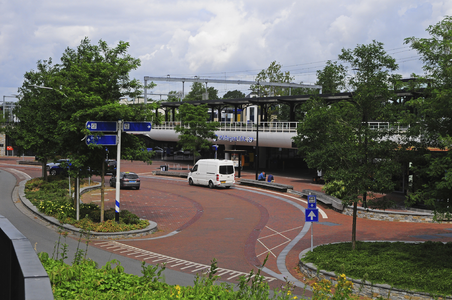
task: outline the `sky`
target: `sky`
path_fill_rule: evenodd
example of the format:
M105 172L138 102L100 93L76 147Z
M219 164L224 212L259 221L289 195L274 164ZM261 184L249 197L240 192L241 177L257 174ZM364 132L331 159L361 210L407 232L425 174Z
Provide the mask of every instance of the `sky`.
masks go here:
M131 44L128 52L132 57L141 59L141 66L130 73L130 77L144 81L144 76L183 78L192 78L196 76L209 79L254 80L257 74L275 61L282 66L282 71L289 71L295 83L315 84L317 71L323 68L327 60L335 61L343 48L352 49L359 45L368 44L375 40L384 44L384 48L399 64L398 74L408 77L413 73L422 74L422 64L417 53L404 43L405 37L429 38L426 29L452 14L452 1L428 0L321 0L311 1L277 0L188 0L184 1L170 0L130 0L126 1L106 0L0 0L0 95L9 96L16 94L26 72L35 69L38 61L52 58L54 64L58 62L67 47L75 49L86 36L96 45L101 39L114 48L120 40ZM158 85L151 91L155 94L166 94L171 91L182 91L182 82L154 82ZM250 92L248 85L222 84L210 84L218 90L220 96L230 90L239 90L246 94ZM185 83L185 93L189 91L190 85ZM153 95L155 100L166 96Z

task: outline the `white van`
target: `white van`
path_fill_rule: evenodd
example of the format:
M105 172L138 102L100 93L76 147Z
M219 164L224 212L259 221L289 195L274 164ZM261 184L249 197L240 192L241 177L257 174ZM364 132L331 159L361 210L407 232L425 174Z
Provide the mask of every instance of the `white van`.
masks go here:
M209 188L219 187L223 187L230 188L235 182L235 170L233 161L229 160L209 159L199 159L188 175L188 183L191 185L195 184L198 185L204 185L209 186Z

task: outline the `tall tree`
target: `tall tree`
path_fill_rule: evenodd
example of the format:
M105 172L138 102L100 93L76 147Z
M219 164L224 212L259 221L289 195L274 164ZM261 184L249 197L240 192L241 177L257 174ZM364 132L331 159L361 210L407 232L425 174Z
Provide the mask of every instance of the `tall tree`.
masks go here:
M171 91L168 93L168 97L167 101L170 102L180 102L181 100L181 92Z
M328 60L325 67L321 70L317 70L317 80L316 84L322 86L322 94L338 93L344 90L346 83L345 84L346 79L347 71L344 66L330 60Z
M369 128L369 121L394 122L396 115L390 101L394 98L391 72L398 69L394 59L385 53L382 43L374 42L367 45L359 45L353 50L343 49L339 59L351 65L356 71L356 75L348 80L348 84L353 90L353 97L351 101L343 101L335 103L327 103L322 100L314 98L303 107L304 111L308 111L301 123L295 140L309 167L323 170L325 177L328 181L338 183L343 194L342 199L345 205L353 204L352 245L354 250L356 245L357 205L361 200L365 207L367 196L373 192L385 192L392 191L394 184L392 180L392 175L399 171L400 167L395 157L398 144L390 138L394 133L391 128L377 130Z
M242 92L237 90L232 90L234 91L230 91L226 92L223 96L223 99L236 99L245 98L246 95Z
M417 178L427 178L409 198L409 202L423 202L434 207L438 219L451 217L452 208L449 203L452 190L452 176L448 176L452 168L452 154L450 150L452 143L452 60L452 16L447 16L441 21L434 25L429 26L426 31L430 34L430 38L421 38L411 37L406 39L405 43L410 44L412 48L418 51L424 64L425 75L417 78L426 88L424 93L425 97L412 100L409 103L417 114L411 120L410 135L421 138L417 147L422 150L424 163L414 167ZM429 151L429 147L440 148L443 152L435 152Z
M290 71L282 72L282 65L273 60L268 68L263 70L256 75L255 81L259 82L261 81L266 82L283 83L287 83L291 82L294 78L290 76ZM255 93L260 95L261 97L282 95L281 96L289 94L289 89L275 86L271 86L257 85L257 84L250 87Z
M46 159L53 158L58 155L66 156L71 158L71 176L86 176L88 169L100 171L105 163L105 147L97 146L87 147L84 141L84 137L88 132L85 128L86 122L90 120L103 121L115 121L126 116L130 121L143 120L151 120L152 112L149 105L141 110L119 105L119 99L124 96L136 97L142 93L142 84L137 80L129 78L129 72L140 65L140 61L127 54L128 43L120 42L116 47L111 48L102 40L96 45L92 45L86 37L76 49L67 48L63 54L60 65L53 66L50 61L38 62L38 70L27 72L25 76L24 84L19 90L22 96L16 107L15 113L21 121L18 126L11 127L9 132L23 149L29 149ZM140 150L146 147L135 138L124 135L127 142L123 144L122 157L146 160L150 160L150 154ZM43 86L47 89L39 89L34 86ZM101 173L102 179L102 195L104 179Z
M192 86L190 91L183 100L186 101L199 101L203 100L203 94L207 92L208 94L208 99L210 100L214 99L218 99L218 91L213 87L208 87L207 90L203 84L199 82L193 82Z
M182 124L175 127L175 131L180 134L178 143L182 146L184 150L189 150L193 152L194 162L196 161L196 157L200 155L197 151L203 149L208 150L211 146L211 142L207 139L213 139L216 137L215 132L219 126L219 122L208 122L209 115L208 114L208 109L206 105L201 105L197 106L185 103L179 107L179 112Z
M59 65L54 65L51 58L43 61L38 61L37 65L37 69L25 73L23 87L19 89L21 96L14 109L14 113L20 122L14 124L10 124L6 129L6 133L12 137L16 147L20 152L28 150L32 150L42 163L42 177L47 180L46 164L49 159L54 159L56 156L61 154L61 141L57 125L62 118L63 113L62 104L66 95L58 90L53 90L38 88L35 86L59 86L60 82L58 76L60 69Z

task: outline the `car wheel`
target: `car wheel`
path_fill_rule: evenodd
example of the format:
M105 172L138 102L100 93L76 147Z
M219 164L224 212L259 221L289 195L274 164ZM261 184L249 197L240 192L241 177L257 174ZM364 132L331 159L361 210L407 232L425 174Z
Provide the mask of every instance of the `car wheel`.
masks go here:
M114 185L112 181L110 179L110 187L114 187Z
M57 171L55 170L50 170L50 175L55 176L57 175Z
M215 188L214 187L214 185L212 181L209 181L209 183L208 187L211 189Z
M193 181L192 178L189 178L189 185L193 185Z

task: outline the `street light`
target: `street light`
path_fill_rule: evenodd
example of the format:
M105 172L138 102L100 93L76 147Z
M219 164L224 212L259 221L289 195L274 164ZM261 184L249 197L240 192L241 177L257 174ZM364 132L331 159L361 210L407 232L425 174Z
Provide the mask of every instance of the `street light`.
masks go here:
M66 95L61 91L60 90L49 87L43 86L33 85L29 85L29 86L37 88L46 89L52 90L56 91L60 93L64 96L67 97L67 95Z
M259 166L259 108L260 88L260 84L258 79L257 83L258 87L258 98L257 103L256 120L257 118L256 125L256 138L255 165L255 180L258 180Z

